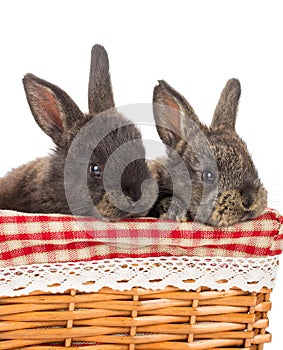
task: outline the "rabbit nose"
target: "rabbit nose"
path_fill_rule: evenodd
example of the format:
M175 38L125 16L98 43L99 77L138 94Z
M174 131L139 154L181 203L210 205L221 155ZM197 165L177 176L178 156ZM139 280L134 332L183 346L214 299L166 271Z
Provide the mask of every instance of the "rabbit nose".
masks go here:
M133 186L124 188L123 191L124 195L128 197L135 202L139 200L141 198L142 194L141 190L136 188L135 188L134 184Z
M254 199L252 195L248 193L244 193L242 196L242 204L245 209L248 210L251 208L254 202Z

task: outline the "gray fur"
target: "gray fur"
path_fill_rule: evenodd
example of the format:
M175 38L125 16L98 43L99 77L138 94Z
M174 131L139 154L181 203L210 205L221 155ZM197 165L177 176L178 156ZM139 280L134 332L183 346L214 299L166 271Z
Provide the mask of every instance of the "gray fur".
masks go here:
M160 137L167 147L168 157L163 158L149 163L149 167L159 185L159 198L148 215L184 221L190 219L217 226L227 226L247 219L251 219L261 214L267 205L267 193L260 181L257 172L245 143L237 134L235 130L235 123L240 91L240 82L236 79L230 79L223 90L215 110L212 122L210 127L201 124L189 103L176 91L162 80L155 88L153 97L154 107L154 115ZM168 170L174 175L174 170L181 162L185 164L186 171L189 175L189 181L184 181L184 173L178 171L172 183ZM215 179L211 182L206 180L206 174L209 172L215 175Z
M96 45L92 47L91 56L91 65L89 77L88 96L89 113L93 114L98 114L111 108L115 107L109 70L109 65L108 56L106 50L100 45Z
M58 87L31 74L27 74L23 80L24 87L29 105L36 121L43 131L52 138L56 146L54 151L47 157L35 160L8 173L5 177L0 179L0 208L25 212L31 212L73 214L69 206L65 192L65 171L78 172L78 176L87 179L87 185L85 189L75 185L71 188L77 201L75 210L75 214L86 215L96 215L97 211L107 220L118 220L125 217L145 215L147 211L143 210L134 214L132 212L120 209L110 200L114 198L116 202L121 196L119 191L115 187L106 192L103 182L103 178L93 178L89 172L91 164L99 164L102 170L112 153L123 144L136 140L136 151L140 158L130 163L123 172L121 179L122 190L125 196L124 200L130 208L142 197L141 188L143 181L151 177L145 161L145 151L141 141L141 133L134 124L126 119L113 108L114 103L109 72L109 66L107 54L104 47L95 45L92 50L91 64L89 82L89 94L90 114L83 114L70 97ZM76 135L89 122L93 123L97 133L107 130L112 130L92 151L91 157L86 164L81 159L75 158L73 163L65 169L66 158ZM85 144L81 143L71 152L82 154L91 144L92 140L85 140ZM91 206L86 206L83 201L88 194L84 191L88 191L92 201ZM113 171L113 178L117 167ZM98 116L99 112L105 112Z

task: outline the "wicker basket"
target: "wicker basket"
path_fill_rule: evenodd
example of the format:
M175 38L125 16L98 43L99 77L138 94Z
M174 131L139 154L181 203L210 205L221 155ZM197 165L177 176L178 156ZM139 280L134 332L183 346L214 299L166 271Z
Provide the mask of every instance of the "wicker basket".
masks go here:
M258 293L250 293L237 289L221 292L203 288L190 292L168 287L160 291L153 291L144 289L134 288L129 291L119 292L106 288L94 293L80 293L75 290L71 290L63 294L34 293L30 296L1 298L0 335L0 349L49 350L53 349L116 350L170 350L174 349L183 350L199 350L234 349L259 350L263 349L263 344L271 341L271 336L266 330L268 323L267 314L271 307L270 296L271 290L264 288Z
M30 288L24 289L17 282L17 277L22 277L21 268L26 269L25 279L29 272L28 266L34 266L32 272L39 281L43 278L37 270L37 266L48 265L51 270L50 251L44 255L45 244L50 250L60 247L56 239L60 239L60 245L68 248L72 258L66 260L66 252L57 254L57 259L63 262L74 260L74 254L82 254L96 256L105 247L101 242L90 249L93 237L86 241L81 226L71 238L65 234L70 231L69 223L74 224L72 219L64 217L64 225L57 216L43 217L19 216L6 213L0 215L0 235L6 238L0 247L0 262L3 266L0 270L0 349L41 350L68 349L79 350L229 350L263 350L264 343L271 342L271 335L267 332L268 322L268 312L271 308L270 295L273 287L263 285L258 288L257 281L250 280L250 291L236 286L222 288L227 282L226 276L217 280L218 288L204 286L181 288L167 281L164 288L160 288L158 276L150 282L156 284L158 288L149 288L133 283L137 287L124 288L122 283L128 283L120 278L121 288L97 287L98 282L95 277L81 281L82 288L67 288L62 291L51 278L48 286L48 274L46 284L48 288L43 292L27 283ZM263 223L257 222L252 225L257 229L256 234L249 231L249 223L244 227L236 227L221 249L229 253L228 257L246 255L247 260L251 242L258 242L258 249L253 247L253 252L257 259L261 251L267 256L273 248L274 255L273 265L277 265L282 235L282 217L273 213L265 215ZM198 251L199 255L206 256L220 251L219 242L212 245L215 233L222 243L229 232L211 232L205 227L205 247L202 238ZM172 237L184 240L192 233L191 244L204 233L203 228L192 231L175 230ZM70 280L64 275L60 281L62 289L67 285L72 286L77 277L74 272L78 267L74 262L67 274ZM156 256L171 258L167 248L173 250L173 259L178 249L171 244L168 248L164 244ZM130 230L125 232L125 223L115 223L117 237L126 232L133 234L133 223L129 223ZM146 271L134 262L135 256L140 252L138 247L131 255L131 264L139 270L141 278ZM247 250L244 254L243 243L239 237L239 228L247 233ZM122 260L126 257L120 242L115 248L118 253L115 258ZM188 269L185 284L195 286ZM39 245L34 245L40 238L47 240L46 231L52 239L46 244L42 240ZM257 237L259 228L266 230L266 236ZM15 288L9 297L9 289L4 289L4 283ZM161 228L154 227L155 222L148 223L155 233ZM106 256L108 263L112 261L114 251L111 250L112 257ZM102 239L96 222L96 234ZM236 238L239 245L230 243ZM233 274L241 274L240 267ZM99 263L93 271L101 269ZM55 237L51 231L56 226ZM113 227L111 227L111 239L113 239ZM108 266L102 271L109 272ZM270 238L265 247L263 243ZM49 248L52 240L54 247ZM143 233L149 239L148 232ZM22 231L27 230L32 236ZM57 231L60 225L62 232ZM211 273L207 267L207 274Z

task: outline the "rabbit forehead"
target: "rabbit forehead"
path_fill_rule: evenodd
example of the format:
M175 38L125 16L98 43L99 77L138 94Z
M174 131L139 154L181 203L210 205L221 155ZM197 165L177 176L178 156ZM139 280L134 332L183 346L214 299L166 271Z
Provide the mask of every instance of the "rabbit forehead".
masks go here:
M97 123L94 116L94 125L95 129L93 138L89 140L92 148L89 163L96 163L103 167L107 166L112 171L116 171L121 174L127 165L138 159L142 159L139 163L135 162L135 166L131 166L126 169L136 178L143 177L148 177L146 164L145 163L145 149L143 145L140 132L134 124L129 124L121 123L116 120L109 120L112 118L106 118ZM97 134L102 137L98 138L97 139ZM143 176L143 172L147 174Z
M258 182L258 177L257 172L251 157L247 149L245 142L240 138L238 136L231 133L225 134L214 134L209 137L211 146L217 163L219 175L219 186L223 185L225 187L236 187L248 184L252 185Z

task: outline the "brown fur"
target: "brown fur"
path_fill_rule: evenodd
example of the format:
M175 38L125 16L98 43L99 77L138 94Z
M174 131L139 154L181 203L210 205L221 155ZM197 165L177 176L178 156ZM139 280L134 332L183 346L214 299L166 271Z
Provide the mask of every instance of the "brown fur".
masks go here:
M151 176L145 161L145 151L141 141L141 134L134 124L119 114L115 108L110 79L108 57L104 48L98 44L92 48L89 82L89 103L90 113L86 115L82 113L72 99L60 88L31 74L27 74L23 80L24 87L29 105L36 121L43 131L52 138L56 146L54 152L47 157L35 160L12 171L0 180L0 208L27 212L58 213L101 216L108 220L118 220L124 217L145 215L148 210L138 206L139 200L147 201L147 194L141 192L141 184ZM119 176L120 165L131 159L131 152L136 151L137 160L131 161L121 173L121 178L118 185L114 180L111 188L106 192L103 181L104 175L103 171L111 155L121 146L134 140L136 145L127 148L123 155L112 167L110 177ZM102 172L101 178L92 176L90 169L95 164L99 164ZM77 142L77 136L87 126L89 131L86 137ZM98 137L106 131L110 131L100 143L96 143L95 135ZM119 197L127 203L122 207L130 211L119 209ZM85 154L91 148L90 159L84 159ZM82 178L87 180L81 183L71 182ZM109 200L115 197L117 202ZM65 195L68 190L69 198ZM90 197L90 202L85 200ZM70 158L72 162L65 160Z
M261 214L267 204L267 193L261 183L245 143L237 134L235 130L235 123L239 98L241 90L239 81L235 79L227 81L215 110L212 122L210 127L201 124L192 108L184 98L164 81L160 81L159 85L155 87L153 99L154 105L154 114L157 130L162 140L167 146L168 157L149 163L149 167L159 185L159 198L148 215L174 219L181 221L191 219L217 226L228 226L240 221L253 218ZM209 180L206 176L214 176L213 180ZM170 179L173 173L173 180Z

